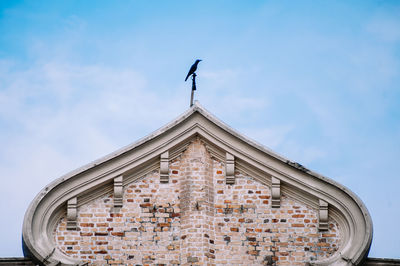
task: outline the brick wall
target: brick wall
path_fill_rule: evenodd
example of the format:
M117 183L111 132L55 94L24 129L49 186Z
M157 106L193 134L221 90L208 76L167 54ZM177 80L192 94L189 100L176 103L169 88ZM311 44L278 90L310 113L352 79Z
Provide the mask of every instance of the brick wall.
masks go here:
M236 184L231 186L225 184L224 165L210 156L200 139L192 142L184 154L170 163L170 180L168 184L160 184L158 171L148 174L140 180L124 187L123 208L117 212L112 212L113 200L111 195L96 200L78 208L78 231L66 231L66 218L62 218L57 226L54 236L58 248L69 256L76 257L95 265L190 265L265 265L271 260L278 265L305 265L306 261L329 257L337 250L340 243L340 233L336 221L330 220L328 232L317 232L318 220L317 211L286 197L281 197L281 208L272 210L270 199L270 188L256 181L243 173L236 173Z

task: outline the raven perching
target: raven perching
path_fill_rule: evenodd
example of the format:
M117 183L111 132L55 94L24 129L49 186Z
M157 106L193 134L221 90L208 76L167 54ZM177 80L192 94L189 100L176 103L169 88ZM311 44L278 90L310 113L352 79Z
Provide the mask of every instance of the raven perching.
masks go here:
M188 78L188 77L193 74L194 74L197 69L197 66L200 61L202 61L202 60L197 59L193 65L191 67L185 79L186 82Z

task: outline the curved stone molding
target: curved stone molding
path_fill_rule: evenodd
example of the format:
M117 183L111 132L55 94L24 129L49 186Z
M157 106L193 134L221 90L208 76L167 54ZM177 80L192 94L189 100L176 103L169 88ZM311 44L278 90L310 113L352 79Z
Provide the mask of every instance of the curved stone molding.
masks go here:
M199 136L207 142L231 155L235 161L240 162L240 167L256 173L262 173L256 177L262 184L271 184L271 175L279 180L282 195L295 195L298 200L318 210L321 200L329 205L329 214L338 224L343 238L339 249L333 256L323 260L310 261L310 265L359 265L366 256L370 247L372 238L372 221L367 209L359 198L345 187L328 178L308 170L300 169L296 164L264 147L246 138L213 116L196 102L188 111L164 127L139 141L85 166L63 176L51 183L38 194L29 206L24 218L23 235L24 253L42 265L79 265L83 262L65 255L55 248L53 233L57 224L64 215L68 204L68 219L74 220L73 205L79 203L79 199L87 197L87 193L94 193L104 186L110 186L119 176L127 176L127 180L132 181L138 180L141 176L137 174L145 169L153 169L155 163L160 162L168 150L178 150L195 136ZM165 172L165 165L159 170ZM70 199L78 199L76 203ZM326 218L323 213L320 218Z

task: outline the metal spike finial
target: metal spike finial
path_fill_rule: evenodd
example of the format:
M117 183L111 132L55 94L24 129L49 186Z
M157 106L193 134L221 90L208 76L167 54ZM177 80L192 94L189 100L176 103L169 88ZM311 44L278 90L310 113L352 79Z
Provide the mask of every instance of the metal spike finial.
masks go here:
M194 96L194 92L196 89L196 83L195 79L197 75L195 74L197 73L193 73L192 78L192 87L191 94L190 107L194 106L193 105Z

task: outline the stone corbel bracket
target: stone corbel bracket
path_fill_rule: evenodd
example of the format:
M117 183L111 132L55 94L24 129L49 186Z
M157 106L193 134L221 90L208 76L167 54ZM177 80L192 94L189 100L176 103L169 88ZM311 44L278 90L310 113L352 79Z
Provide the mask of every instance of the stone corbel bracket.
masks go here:
M121 208L123 205L123 177L122 175L115 178L114 179L114 208L117 209Z
M319 225L318 227L319 231L327 231L328 229L328 203L320 199L319 200Z
M274 208L280 208L280 202L281 192L280 185L280 181L279 179L272 176L271 181L272 185L271 186L271 207Z
M169 152L167 151L160 155L160 183L168 183L169 181Z
M77 228L77 197L75 197L67 201L67 230L76 230Z
M235 184L235 178L234 174L235 168L235 160L234 156L228 153L226 153L226 167L225 171L226 179L226 183L227 185L231 185Z

